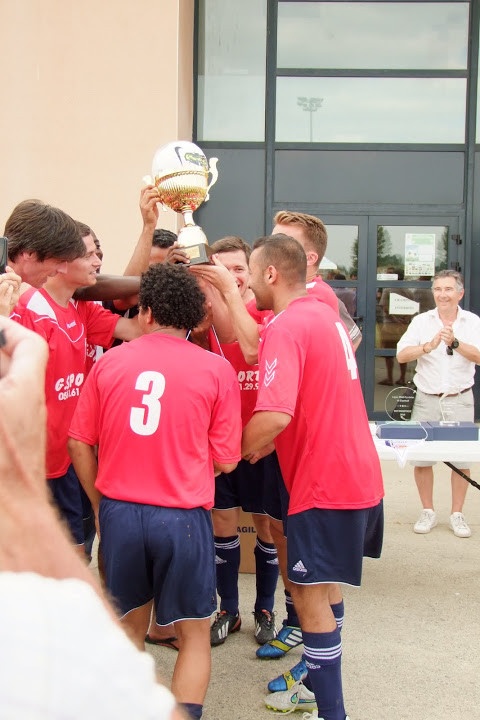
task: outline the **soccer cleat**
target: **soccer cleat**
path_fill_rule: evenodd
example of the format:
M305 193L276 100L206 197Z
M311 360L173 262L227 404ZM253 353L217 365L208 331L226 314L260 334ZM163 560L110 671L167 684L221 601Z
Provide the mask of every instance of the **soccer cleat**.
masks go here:
M307 668L303 659L300 662L288 671L271 680L268 684L268 691L272 693L291 689L296 682L304 680L307 675Z
M455 536L462 538L466 538L471 536L471 530L466 522L463 514L459 512L454 512L450 517L450 524Z
M303 710L316 710L317 705L314 693L307 688L300 680L292 686L289 690L272 693L265 697L265 703L268 708L281 712L291 712Z
M284 656L287 652L303 643L301 628L287 625L284 620L282 627L274 639L265 644L256 651L256 656L261 659L276 659Z
M262 645L274 639L276 634L276 630L274 618L275 618L275 614L266 610L261 610L259 611L254 611L255 633L255 638L258 644Z
M241 626L241 619L239 614L233 615L230 614L225 611L220 611L217 615L210 629L210 642L211 646L217 646L224 643L229 634L239 631Z
M420 534L426 534L430 532L437 524L436 513L431 509L424 509L421 514L418 520L414 526L414 532Z

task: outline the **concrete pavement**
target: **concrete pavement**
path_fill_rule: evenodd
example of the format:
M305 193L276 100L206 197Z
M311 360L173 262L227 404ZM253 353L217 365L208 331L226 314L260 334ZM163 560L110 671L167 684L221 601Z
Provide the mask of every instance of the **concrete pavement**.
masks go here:
M420 509L411 467L400 470L395 462L383 462L382 466L386 491L385 506L386 525L383 557L379 560L365 559L362 589L345 587L345 622L343 632L343 669L345 704L352 720L480 720L480 694L479 690L480 654L480 491L469 487L464 515L472 529L472 538L456 539L448 524L450 509L450 470L440 462L436 467L435 500L439 524L429 535L414 535L412 528ZM266 708L263 701L268 680L300 661L301 648L292 650L284 659L263 662L255 657L256 644L253 637L254 576L241 574L240 579L242 630L227 639L225 645L212 649L212 675L204 712L204 720L273 720L275 714ZM177 655L172 650L147 646L167 683ZM276 606L278 622L284 618L283 584L279 581ZM472 472L473 478L480 483L480 465L475 465ZM302 712L295 712L294 717L302 718Z

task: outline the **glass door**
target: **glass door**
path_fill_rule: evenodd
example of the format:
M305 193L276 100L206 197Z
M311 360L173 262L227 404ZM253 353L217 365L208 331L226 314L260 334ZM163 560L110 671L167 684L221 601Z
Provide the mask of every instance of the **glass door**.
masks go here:
M396 345L414 316L435 307L431 288L432 278L437 271L451 267L461 268L460 254L459 217L415 218L370 216L368 231L368 251L366 279L367 293L367 308L365 329L363 341L365 357L368 358L368 374L365 378L364 392L368 415L372 419L386 418L385 405L388 394L397 386L408 386L412 381L416 362L399 365L396 359Z

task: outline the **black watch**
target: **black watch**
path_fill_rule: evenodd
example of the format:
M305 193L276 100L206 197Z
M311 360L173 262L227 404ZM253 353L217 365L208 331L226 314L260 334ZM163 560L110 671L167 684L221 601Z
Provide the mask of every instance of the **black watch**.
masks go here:
M453 350L458 348L459 346L459 340L455 338L454 339L450 345L449 347Z

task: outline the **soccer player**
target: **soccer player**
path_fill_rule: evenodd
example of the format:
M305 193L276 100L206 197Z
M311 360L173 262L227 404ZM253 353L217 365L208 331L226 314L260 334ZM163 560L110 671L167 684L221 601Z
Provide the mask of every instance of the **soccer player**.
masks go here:
M51 491L61 513L69 526L73 538L82 553L84 544L83 511L80 489L67 450L68 429L83 385L87 366L86 351L87 343L109 347L115 337L129 341L141 333L136 319L130 320L118 317L95 303L86 301L73 301L72 296L77 288L96 284L97 271L101 264L96 253L95 243L91 234L86 234L82 240L84 255L66 264L65 270L48 279L44 288L39 289L31 288L23 293L11 316L14 320L44 337L49 347L49 359L47 367L45 386L47 405L47 476ZM80 226L84 235L88 229L85 225L78 225L77 230L80 237Z
M34 287L41 287L49 277L66 270L66 263L84 255L85 248L74 220L62 210L43 203L38 200L26 200L17 205L6 222L4 234L8 239L8 263L10 268L21 277L23 281Z
M240 395L236 376L229 362L186 341L187 332L204 318L204 297L195 278L183 267L156 264L141 277L139 322L144 335L135 341L110 350L95 365L88 378L70 429L70 451L77 474L91 501L99 524L108 588L118 604L123 620L139 648L143 648L153 598L157 609L157 623L164 626L174 622L180 645L172 682L172 690L192 718L200 718L210 673L210 616L215 608L215 554L210 513L214 497L214 473L233 471L240 457ZM93 446L99 445L98 466Z
M268 706L280 710L301 709L314 710L308 717L326 720L345 720L341 674L341 636L332 607L342 602L338 582L360 586L363 555L380 556L383 531L383 485L378 456L372 440L364 405L353 348L345 328L334 311L305 290L307 259L301 246L291 237L280 234L257 240L250 259L251 286L259 310L272 309L275 316L262 335L259 356L260 375L258 396L254 414L243 433L242 455L247 458L274 440L284 481L290 496L287 526L287 565L293 599L301 624L308 677L288 690L271 694L265 699Z
M276 483L279 470L276 454L271 454L254 465L242 460L232 473L218 475L215 484L215 500L212 516L216 554L217 591L220 598L220 609L211 628L211 645L216 646L224 643L229 634L240 629L241 621L239 610L238 577L240 561L240 542L238 532L239 508L251 514L257 533L255 550L256 578L256 597L254 609L255 635L257 642L262 645L275 637L275 628L273 608L278 574L278 562L276 550L270 532L270 521L264 510L265 481ZM253 292L248 287L249 276L248 259L252 250L241 238L230 236L213 243L211 249L233 278L247 310L257 322L262 322L262 314L256 310ZM258 383L258 366L247 364L237 341L230 343L219 343L212 330L209 334L211 350L224 356L232 365L237 374L240 390L242 410L242 425L246 424L252 415L256 400Z

